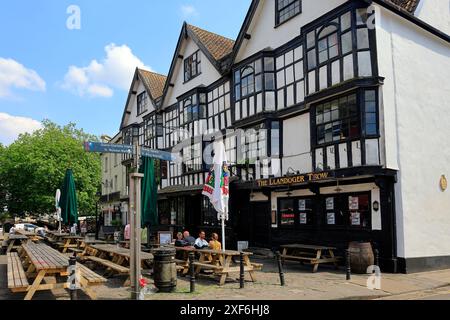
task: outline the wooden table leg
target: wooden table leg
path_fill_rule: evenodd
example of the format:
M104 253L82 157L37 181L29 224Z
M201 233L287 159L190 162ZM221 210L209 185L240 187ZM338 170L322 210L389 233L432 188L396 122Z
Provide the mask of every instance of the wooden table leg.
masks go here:
M10 253L15 243L15 240L10 240L7 250L7 253Z
M245 266L246 266L251 269L253 269L253 267L250 261L249 256L245 255L247 256L244 256L244 262ZM248 271L252 280L252 282L256 282L256 276L254 271L252 270L250 271Z
M318 251L317 249L316 260L320 260L322 254L322 250L319 249ZM313 273L316 273L318 269L319 266L319 262L318 261L314 264Z
M334 253L332 249L329 249L329 253L331 258L334 260L333 262L336 270L340 269L339 268L336 257L335 258Z
M287 254L287 248L283 248L283 253L282 251L281 260L283 266L285 263L285 258L284 258Z
M232 259L232 257L231 256L227 256L225 259L225 265L223 265L222 273L220 279L219 286L223 286L225 284L227 276L228 276L228 272L227 272L231 263Z
M32 285L28 288L27 293L24 299L25 300L31 300L45 276L46 272L46 270L41 270L36 277Z

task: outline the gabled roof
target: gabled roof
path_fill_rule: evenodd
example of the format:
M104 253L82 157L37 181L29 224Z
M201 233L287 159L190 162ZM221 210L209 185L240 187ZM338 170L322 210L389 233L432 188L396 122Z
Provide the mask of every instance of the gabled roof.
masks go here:
M146 88L151 96L153 100L156 100L162 96L164 87L167 77L167 76L141 69L137 69Z
M402 9L407 11L412 14L414 14L415 11L420 1L421 0L386 0L388 1Z
M222 64L233 52L235 42L228 38L222 36L202 29L184 22L180 34L165 85L162 96L161 104L163 104L167 92L170 85L170 81L173 75L176 64L179 57L182 44L186 38L190 37L221 75L226 71L227 67Z
M195 34L198 39L204 46L212 56L216 60L220 60L228 55L232 52L235 41L217 34L207 31L192 25L186 24L187 28Z
M157 100L162 97L163 91L167 77L166 76L138 68L136 68L131 85L129 91L123 114L120 127L121 131L124 127L124 122L126 118L126 115L130 113L129 107L129 103L132 95L135 94L133 89L136 81L141 80L145 88L150 97L151 102L157 107Z

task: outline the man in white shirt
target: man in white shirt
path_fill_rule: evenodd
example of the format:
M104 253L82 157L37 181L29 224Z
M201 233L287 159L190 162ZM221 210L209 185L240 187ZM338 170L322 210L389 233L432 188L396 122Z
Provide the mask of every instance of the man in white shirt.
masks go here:
M205 238L206 236L204 231L200 231L199 236L199 238L197 238L194 244L194 247L197 249L204 249L209 248L209 244L206 240Z

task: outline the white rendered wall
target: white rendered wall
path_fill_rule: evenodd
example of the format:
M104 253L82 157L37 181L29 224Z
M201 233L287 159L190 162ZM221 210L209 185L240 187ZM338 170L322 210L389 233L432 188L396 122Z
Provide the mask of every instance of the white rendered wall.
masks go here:
M177 102L177 97L189 91L190 90L202 85L207 86L213 83L221 78L221 76L202 51L199 51L201 58L201 74L184 84L184 59L185 59L200 49L192 39L189 38L184 40L179 53L184 56L183 60L178 59L172 77L169 81L174 84L174 88L169 88L167 96L164 103L164 107L170 106Z
M414 15L420 19L447 34L450 34L450 0L421 0L418 6Z
M300 171L300 173L307 173L312 172L312 161L310 141L310 113L305 113L305 114L288 119L283 122L283 156L282 163L283 174L284 176L287 172L290 167L295 171Z
M125 124L124 126L127 126L135 123L139 123L139 124L143 122L143 117L150 113L154 111L154 107L150 97L150 93L148 91L148 108L146 112L138 116L137 113L137 96L143 92L146 91L145 87L142 82L143 81L137 80L139 81L135 81L135 84L133 90L137 92L136 96L132 94L127 107L127 110L131 112L128 117L128 119Z
M275 0L261 0L247 33L251 34L251 40L244 40L236 59L236 63L264 49L269 48L275 49L285 44L296 37L300 35L300 29L306 24L318 18L324 14L329 12L334 8L346 2L345 0L302 0L302 13L288 21L275 28Z
M439 183L441 175L450 176L450 114L449 110L450 92L450 48L449 44L385 9L377 7L379 12L377 20L377 46L380 76L385 77L385 83L382 87L380 106L384 115L385 155L388 168L399 169L398 182L395 186L397 225L398 256L406 258L440 256L450 255L450 189L444 192L440 190Z

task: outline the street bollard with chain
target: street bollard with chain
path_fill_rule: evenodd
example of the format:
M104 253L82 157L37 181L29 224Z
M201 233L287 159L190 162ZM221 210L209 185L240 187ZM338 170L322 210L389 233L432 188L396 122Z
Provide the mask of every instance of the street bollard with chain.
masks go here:
M281 254L278 250L276 253L276 257L278 265L280 281L281 286L285 286L285 282L283 269L282 264L281 258Z
M70 299L73 300L77 300L78 297L77 292L76 273L76 257L72 255L69 259L69 283Z
M190 277L190 293L196 292L195 291L195 275L194 258L195 260L194 252L190 252L189 255L189 259Z
M243 252L240 252L240 289L243 289L244 287L245 280L244 267L244 256Z
M351 268L350 257L350 253L349 249L346 249L346 280L351 280Z

